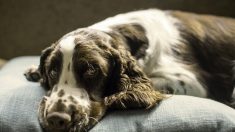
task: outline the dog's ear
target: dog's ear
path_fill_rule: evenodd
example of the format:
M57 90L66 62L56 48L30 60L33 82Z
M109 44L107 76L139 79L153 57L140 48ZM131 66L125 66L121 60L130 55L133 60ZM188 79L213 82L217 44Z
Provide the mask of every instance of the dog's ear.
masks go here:
M137 65L136 61L130 53L130 52L126 50L123 46L119 46L119 48L115 49L111 49L112 54L114 61L114 66L112 71L111 80L113 80L106 90L109 91L109 92L105 98L105 104L111 108L149 108L153 106L158 102L164 98L164 95L160 93L160 92L153 89L151 81L148 78L139 66Z
M40 82L43 87L48 88L49 84L48 83L48 79L46 75L45 62L50 53L53 51L53 44L52 46L45 49L41 52L40 62L39 66L34 66L34 65L29 68L24 74L27 80L29 81L36 82Z
M49 55L50 55L54 48L55 44L51 45L53 46L48 47L41 52L40 63L38 69L39 72L41 77L40 82L43 87L48 88L49 88L49 84L48 79L46 72L46 61Z

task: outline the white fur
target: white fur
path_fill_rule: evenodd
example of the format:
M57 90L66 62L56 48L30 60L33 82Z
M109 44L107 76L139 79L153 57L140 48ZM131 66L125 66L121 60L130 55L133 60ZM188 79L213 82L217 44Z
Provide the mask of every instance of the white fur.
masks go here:
M112 31L112 26L122 24L137 23L144 27L149 42L149 46L147 50L147 54L144 58L137 60L139 65L143 68L144 71L153 81L159 78L155 77L162 74L164 78L166 78L175 82L179 79L172 75L179 73L183 76L181 78L185 83L193 85L187 88L187 94L196 96L205 97L208 95L204 87L199 81L194 74L185 68L186 66L175 59L171 50L171 47L180 44L181 37L179 31L175 25L176 23L180 24L180 21L172 17L165 12L155 9L150 9L148 10L138 11L132 12L125 14L121 14L107 19L91 26L88 28L96 29L104 31ZM176 89L181 89L179 85L172 86ZM185 94L180 92L177 94Z
M73 65L72 61L75 45L74 40L75 40L74 36L67 36L59 42L60 50L62 52L63 56L63 66L58 85L58 89L57 92L53 92L51 95L51 99L54 101L58 100L58 93L62 88L65 92L65 95L61 98L64 99L69 98L67 97L71 95L78 101L78 105L80 105L86 108L90 107L90 103L87 91L83 88L76 82L73 70ZM70 69L68 72L68 66L70 62ZM68 84L64 84L66 80Z
M177 91L176 95L177 94L184 94L197 96L202 97L206 97L207 95L205 88L191 71L187 69L187 65L180 63L180 61L175 58L170 47L180 45L181 38L180 33L178 29L175 25L180 23L180 21L172 17L165 12L155 9L151 9L149 10L139 11L122 14L112 17L88 27L94 29L109 32L113 30L112 26L123 24L137 23L141 25L145 29L149 44L145 57L137 60L138 64L142 67L143 71L152 79L154 86L158 87L160 85L169 85ZM90 103L87 91L83 88L77 84L72 69L72 57L74 50L75 45L74 42L74 37L73 33L77 31L76 30L64 36L59 43L60 49L63 55L63 67L58 85L58 91L64 88L66 96L62 98L66 98L70 95L74 95L81 106L85 107L89 107ZM179 80L184 81L186 85L184 88L179 84ZM52 99L58 99L56 92L51 94ZM70 71L67 70L68 65L70 62ZM178 77L174 74L179 74L182 75ZM68 84L64 84L67 79ZM83 98L80 97L83 96Z

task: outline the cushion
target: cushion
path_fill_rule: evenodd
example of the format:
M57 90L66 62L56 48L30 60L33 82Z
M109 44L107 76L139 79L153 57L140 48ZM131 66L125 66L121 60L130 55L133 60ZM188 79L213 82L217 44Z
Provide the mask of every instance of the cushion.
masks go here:
M106 114L106 115L90 132L111 132L109 131L116 132L123 131L121 132L150 131L159 131L157 132L166 131L217 131L235 131L235 110L225 105L212 100L195 97L179 95L174 95L163 101L156 107L150 110L128 110L114 111ZM39 61L39 57L18 57L8 62L0 71L0 132L42 132L37 119L37 108L42 97L45 93L45 90L37 83L28 82L24 77L23 73L29 66L33 64L37 65Z

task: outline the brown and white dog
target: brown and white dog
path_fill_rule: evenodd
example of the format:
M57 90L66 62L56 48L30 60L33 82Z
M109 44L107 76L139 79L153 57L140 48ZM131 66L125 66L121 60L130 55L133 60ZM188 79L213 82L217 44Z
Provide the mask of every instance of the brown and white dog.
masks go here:
M45 129L49 131L86 131L97 123L103 116L108 108L150 108L163 99L164 95L160 91L167 91L172 94L178 94L189 95L213 99L234 107L232 95L234 87L233 81L234 77L233 71L235 56L235 20L228 18L218 17L207 15L200 15L176 11L163 11L156 9L148 9L150 10L137 11L115 16L85 28L80 28L67 34L42 52L39 68L30 68L25 74L27 79L33 81L40 81L42 85L50 91L48 95L44 97L41 103L39 111L39 118L40 122Z

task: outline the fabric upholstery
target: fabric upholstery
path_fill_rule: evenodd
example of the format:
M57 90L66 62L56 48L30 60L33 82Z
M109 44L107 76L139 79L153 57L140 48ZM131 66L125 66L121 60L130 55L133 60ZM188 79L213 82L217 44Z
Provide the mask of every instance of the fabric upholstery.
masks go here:
M172 132L177 131L226 131L230 132L235 131L235 110L229 107L215 101L195 97L174 95L163 101L156 107L150 110L127 110L110 112L90 131L95 132L120 132L118 131L127 132L157 131L159 132L168 131ZM37 110L39 102L46 91L37 83L28 82L24 77L23 73L30 65L35 64L37 65L39 61L39 57L19 57L21 58L16 58L8 62L0 71L0 132L42 132L37 119Z

